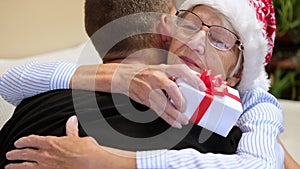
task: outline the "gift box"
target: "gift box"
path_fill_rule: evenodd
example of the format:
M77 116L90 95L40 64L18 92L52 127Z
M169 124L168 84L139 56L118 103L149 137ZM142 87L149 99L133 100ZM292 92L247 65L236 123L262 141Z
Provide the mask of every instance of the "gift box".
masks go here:
M221 77L216 76L212 75L209 71L205 71L200 75L198 75L205 84L207 88L205 92L200 91L192 87L186 83L180 80L177 80L177 83L187 103L186 111L183 113L188 117L191 122L209 130L218 134L222 136L226 137L242 113L243 111L238 91L226 85L226 83L222 81Z

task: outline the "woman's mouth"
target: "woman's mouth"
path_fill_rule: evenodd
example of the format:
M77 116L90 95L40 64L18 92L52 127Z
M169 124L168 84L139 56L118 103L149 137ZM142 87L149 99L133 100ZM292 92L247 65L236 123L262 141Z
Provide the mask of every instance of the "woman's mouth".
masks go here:
M203 69L191 59L185 56L179 56L180 59L182 63L186 64L187 66L196 71L200 73L201 73Z

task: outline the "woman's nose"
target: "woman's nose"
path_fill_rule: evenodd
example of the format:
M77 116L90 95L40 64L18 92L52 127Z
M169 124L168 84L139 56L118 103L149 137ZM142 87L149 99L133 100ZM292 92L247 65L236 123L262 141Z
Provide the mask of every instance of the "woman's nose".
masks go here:
M187 42L187 46L200 55L204 55L205 51L206 37L206 31L204 30L200 30L200 31L196 33L196 34L192 36L190 41Z

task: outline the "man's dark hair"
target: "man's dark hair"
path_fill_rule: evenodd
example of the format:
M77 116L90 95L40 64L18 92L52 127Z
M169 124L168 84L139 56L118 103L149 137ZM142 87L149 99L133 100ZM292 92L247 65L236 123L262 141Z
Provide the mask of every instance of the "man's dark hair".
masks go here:
M92 40L94 44L100 55L102 56L101 45L95 43L95 39L93 39L93 35L101 28L107 24L115 20L128 15L135 14L143 12L147 12L168 13L168 0L86 0L85 5L85 25L86 31L88 35ZM125 39L115 45L109 52L132 52L146 48L157 47L159 42L157 38L154 34L141 34L139 35L135 35ZM141 15L141 17L136 20L135 23L126 23L122 25L123 26L117 29L124 31L123 25L125 27L131 24L137 24L143 27L142 29L147 28L151 33L151 29L154 29L154 25L158 22L157 18L150 18L146 16ZM100 36L96 38L101 38Z

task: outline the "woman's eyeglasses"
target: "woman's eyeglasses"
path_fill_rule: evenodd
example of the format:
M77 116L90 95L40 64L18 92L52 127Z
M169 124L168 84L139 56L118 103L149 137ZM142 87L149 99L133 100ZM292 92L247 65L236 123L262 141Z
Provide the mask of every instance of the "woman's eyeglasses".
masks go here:
M209 41L210 44L217 49L224 51L227 51L231 49L234 45L238 45L239 50L243 50L243 46L241 42L236 34L230 30L224 27L217 25L208 25L204 23L198 15L191 11L185 10L179 10L175 15L179 17L176 22L177 27L181 34L184 34L184 36L190 38L194 35L201 30L202 26L206 26L208 28L207 37Z

